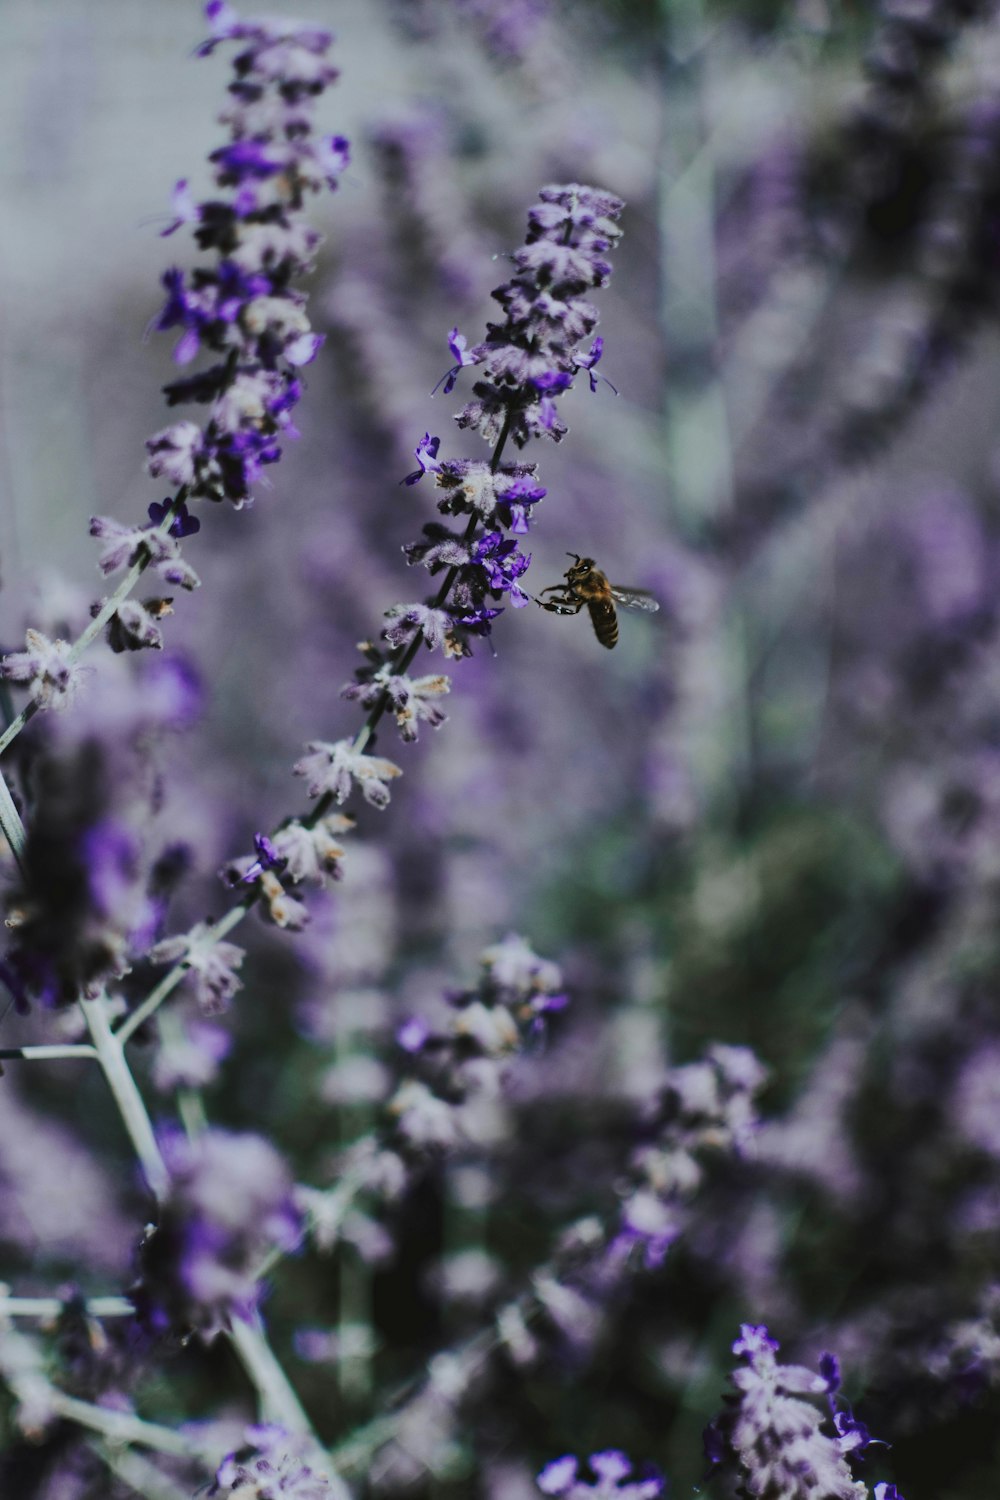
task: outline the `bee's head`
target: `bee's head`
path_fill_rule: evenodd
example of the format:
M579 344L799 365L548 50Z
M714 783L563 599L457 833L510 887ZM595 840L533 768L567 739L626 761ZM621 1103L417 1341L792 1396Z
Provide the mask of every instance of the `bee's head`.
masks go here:
M576 554L568 551L567 555L574 559L573 566L566 573L567 578L572 577L578 578L583 577L593 569L593 559L584 557L582 558Z

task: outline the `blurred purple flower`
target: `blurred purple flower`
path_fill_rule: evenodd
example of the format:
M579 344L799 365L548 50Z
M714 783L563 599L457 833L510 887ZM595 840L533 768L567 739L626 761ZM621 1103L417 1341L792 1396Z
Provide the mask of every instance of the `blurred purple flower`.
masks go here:
M586 1462L594 1478L589 1480L581 1476L581 1461L571 1455L552 1461L538 1474L536 1482L543 1494L558 1497L562 1500L654 1500L665 1492L664 1478L649 1465L637 1475L631 1460L619 1450L605 1450L590 1455Z
M141 1319L155 1331L181 1333L196 1330L209 1339L237 1317L249 1317L261 1292L254 1275L262 1255L275 1247L290 1251L298 1242L302 1223L293 1203L291 1175L276 1149L260 1136L209 1129L194 1140L170 1131L162 1136L160 1144L172 1183L157 1226L149 1232L140 1250L140 1280L132 1295Z

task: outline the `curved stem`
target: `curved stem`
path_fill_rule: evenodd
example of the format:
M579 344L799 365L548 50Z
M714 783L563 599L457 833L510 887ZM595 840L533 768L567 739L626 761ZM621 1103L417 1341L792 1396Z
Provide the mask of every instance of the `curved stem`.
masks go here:
M116 1444L134 1444L179 1457L208 1457L193 1438L167 1427L146 1421L126 1413L95 1405L67 1395L53 1388L46 1395L53 1409L61 1416L84 1427L97 1432Z
M309 1462L316 1465L329 1481L331 1500L350 1500L350 1492L315 1436L312 1427L284 1370L268 1344L259 1320L255 1317L252 1323L238 1318L234 1320L228 1336L261 1397L262 1416L279 1424L290 1434L304 1437L310 1440L313 1450L309 1455Z
M149 1186L158 1202L162 1202L169 1189L169 1174L155 1137L152 1125L137 1086L125 1060L121 1044L112 1032L107 1016L106 998L102 995L93 1000L80 1000L81 1008L104 1073Z

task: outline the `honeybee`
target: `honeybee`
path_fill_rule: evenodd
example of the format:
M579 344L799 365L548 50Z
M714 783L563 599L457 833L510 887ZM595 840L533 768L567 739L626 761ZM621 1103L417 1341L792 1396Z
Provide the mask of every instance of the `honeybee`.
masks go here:
M542 590L542 595L551 593L557 596L552 599L538 598L534 601L544 609L563 615L578 614L584 607L588 609L598 641L609 650L618 642L618 620L615 606L652 612L659 610L659 603L647 591L612 585L605 574L595 566L594 560L569 552L574 564L566 571L564 584L550 586Z

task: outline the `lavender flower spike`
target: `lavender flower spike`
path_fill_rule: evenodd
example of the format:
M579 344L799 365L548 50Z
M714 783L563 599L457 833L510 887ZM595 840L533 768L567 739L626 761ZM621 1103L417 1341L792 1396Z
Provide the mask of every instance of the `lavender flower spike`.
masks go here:
M776 1358L779 1346L763 1325L744 1324L732 1350L747 1362L730 1376L738 1394L726 1398L729 1407L705 1432L705 1447L710 1461L734 1475L748 1495L764 1500L842 1500L870 1500L867 1484L853 1478L846 1456L859 1456L871 1441L865 1429L847 1412L829 1411L812 1403L817 1398L830 1398L840 1378L835 1361L825 1355L820 1375L802 1366L780 1364Z
M558 442L568 430L558 415L553 397L570 388L581 368L590 374L602 351L597 340L587 356L578 356L575 346L593 331L599 317L584 293L607 284L611 268L606 256L621 235L614 221L624 207L620 199L602 190L573 184L541 188L538 203L530 210L527 243L513 255L516 271L512 279L492 294L506 314L504 323L488 325L486 340L470 352L471 359L483 365L482 378L473 386L473 398L458 417L459 426L477 429L492 442L507 425L515 444L523 447L532 435L547 434Z
M337 73L325 58L332 39L323 29L279 20L242 20L223 0L210 0L205 12L213 35L199 50L204 57L225 41L239 42L230 105L220 119L230 130L230 141L210 155L219 196L195 204L183 180L173 194L176 216L167 233L190 223L202 251L214 251L217 260L188 274L173 267L163 275L166 302L154 325L161 330L180 329L174 360L185 365L203 351L219 357L214 366L165 387L169 405L193 401L210 407L204 426L184 419L147 440L149 472L189 491L188 497L245 504L262 468L281 457L280 435L295 436L290 414L303 389L295 371L314 358L323 339L309 328L304 296L291 288L292 279L310 269L320 237L300 220L306 195L325 186L334 188L350 154L341 136L313 140L310 108Z

